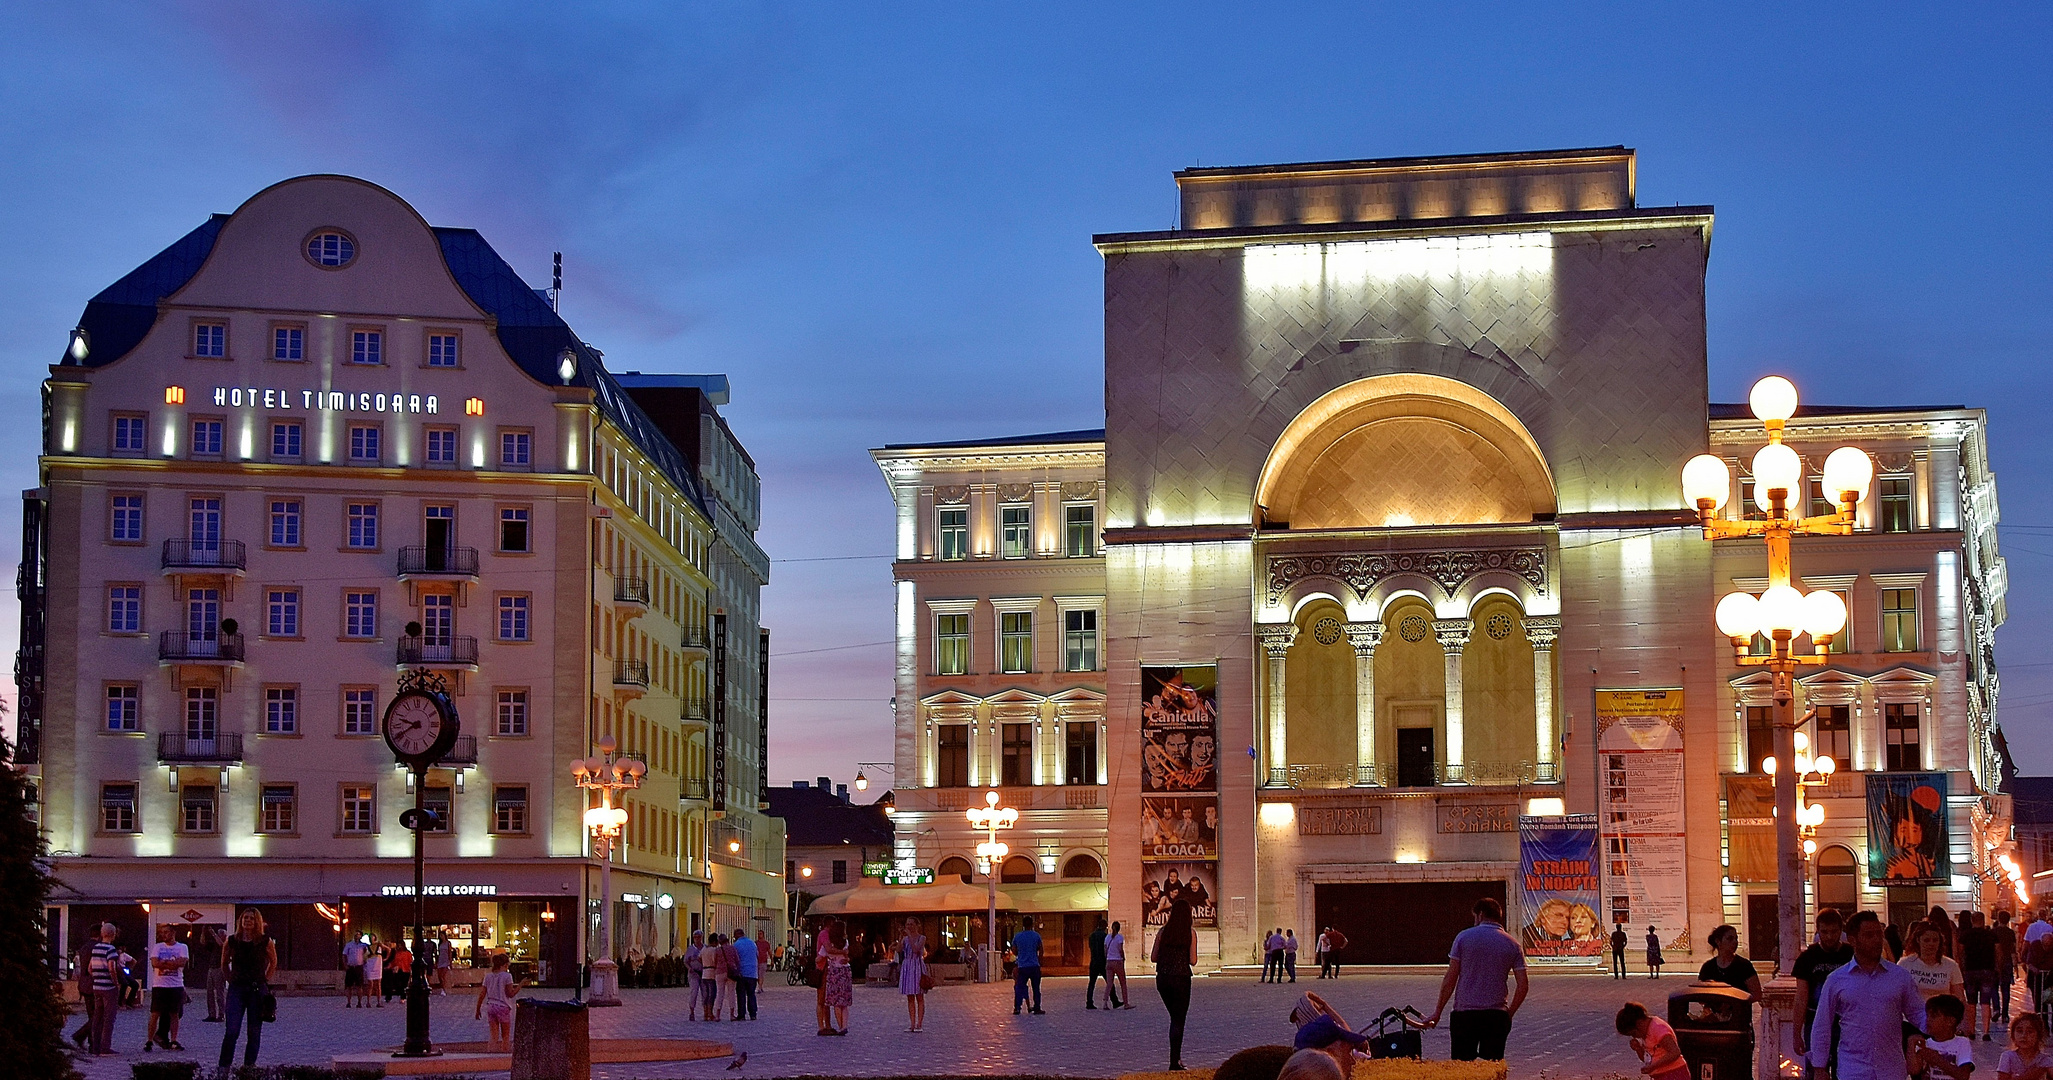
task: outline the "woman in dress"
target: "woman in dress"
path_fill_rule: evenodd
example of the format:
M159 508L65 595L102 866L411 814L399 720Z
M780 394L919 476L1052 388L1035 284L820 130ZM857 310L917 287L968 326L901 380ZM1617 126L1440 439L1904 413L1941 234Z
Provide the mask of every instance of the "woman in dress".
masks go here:
M849 941L845 923L837 918L829 925L825 961L824 994L830 1015L830 1026L823 1034L844 1036L848 1034L847 1019L852 1000L852 978L850 966Z
M384 968L386 951L374 933L370 938L364 964L364 977L367 993L367 1001L375 1001L378 1007L383 1008L385 1001L383 990Z
M1180 1058L1186 1018L1191 999L1192 971L1197 945L1191 906L1185 898L1179 897L1172 902L1166 923L1156 937L1152 959L1156 966L1157 989L1170 1015L1170 1071L1181 1071L1185 1068Z
M898 945L897 956L899 972L899 987L907 1002L910 1032L921 1032L924 1020L926 987L922 984L927 974L927 944L918 919L910 917L905 920L905 933Z
M1650 923L1646 937L1646 957L1650 979L1658 979L1663 962L1662 945L1655 926Z

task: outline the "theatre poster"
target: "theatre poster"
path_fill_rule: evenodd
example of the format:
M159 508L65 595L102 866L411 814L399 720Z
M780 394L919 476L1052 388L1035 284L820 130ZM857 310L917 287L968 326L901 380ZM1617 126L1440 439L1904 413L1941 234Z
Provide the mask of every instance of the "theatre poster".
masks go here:
M1604 915L1607 925L1623 921L1635 941L1642 941L1650 925L1666 950L1687 953L1691 948L1687 901L1683 736L1684 694L1680 688L1601 689L1594 692L1599 764L1599 811Z

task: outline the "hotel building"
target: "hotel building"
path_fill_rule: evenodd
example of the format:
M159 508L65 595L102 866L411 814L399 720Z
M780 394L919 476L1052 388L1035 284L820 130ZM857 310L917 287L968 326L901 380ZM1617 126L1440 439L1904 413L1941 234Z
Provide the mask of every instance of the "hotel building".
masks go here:
M395 937L411 912L411 835L397 821L416 795L381 738L380 721L400 671L424 667L445 678L463 725L458 745L426 775L424 797L443 823L427 837L429 922L449 929L464 955L505 950L546 982L566 986L591 956L668 952L709 917L782 931L781 830L762 814L764 653L756 600L768 563L753 541L758 493L754 470L717 413L725 377L619 379L474 230L432 227L395 194L351 177L309 176L283 182L210 219L95 297L46 382L41 486L25 493L19 758L34 776L61 891L52 900L67 954L97 920L122 924L125 941L147 941L155 923L231 926L238 905L265 909L288 984L335 982L344 932ZM646 764L604 898L568 765L609 735ZM606 902L613 940L596 936Z

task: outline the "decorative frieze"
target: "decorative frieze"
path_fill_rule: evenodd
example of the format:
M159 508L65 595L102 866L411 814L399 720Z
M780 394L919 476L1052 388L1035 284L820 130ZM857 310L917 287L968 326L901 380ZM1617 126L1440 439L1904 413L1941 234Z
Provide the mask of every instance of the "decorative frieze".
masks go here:
M1034 486L1030 483L1007 483L997 485L996 490L1000 502L1013 503L1027 502L1031 499Z
M1064 501L1073 502L1088 501L1096 498L1099 486L1097 481L1069 481L1061 484L1061 497Z
M1292 584L1309 577L1331 577L1343 582L1362 600L1382 581L1398 574L1415 574L1431 578L1451 597L1469 580L1492 571L1508 572L1526 581L1539 595L1549 591L1545 547L1524 548L1491 548L1455 551L1310 554L1277 555L1267 559L1267 592L1270 605L1278 604Z
M971 490L965 485L941 485L934 489L935 502L940 505L958 505L967 503Z

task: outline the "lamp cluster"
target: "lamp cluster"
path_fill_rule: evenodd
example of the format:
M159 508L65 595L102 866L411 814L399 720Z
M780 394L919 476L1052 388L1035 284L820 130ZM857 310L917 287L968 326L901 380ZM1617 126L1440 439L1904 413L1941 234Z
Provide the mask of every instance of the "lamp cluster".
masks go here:
M1019 818L1019 812L1015 807L998 807L999 795L995 790L986 793L986 807L968 809L966 815L973 828L989 833L988 840L979 843L976 848L976 855L990 866L995 867L1009 854L1009 846L996 838L996 830L1014 826Z
M612 791L640 788L647 769L646 764L638 759L615 757L617 743L611 735L600 739L599 748L602 754L573 760L570 767L574 782L581 789L598 790L609 797ZM627 820L625 809L611 805L611 798L602 798L602 805L586 809L583 819L586 828L596 836L610 839L619 835Z

